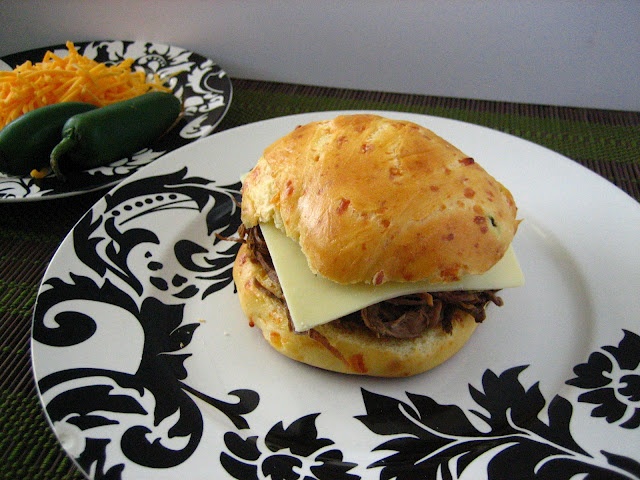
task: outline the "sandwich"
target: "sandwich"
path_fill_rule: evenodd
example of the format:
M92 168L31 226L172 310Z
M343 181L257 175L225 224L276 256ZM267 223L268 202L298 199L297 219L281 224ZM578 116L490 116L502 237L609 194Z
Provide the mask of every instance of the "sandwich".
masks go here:
M254 167L243 177L241 207L240 247L232 270L240 304L251 326L259 327L265 340L277 351L304 364L335 372L385 377L403 377L419 374L437 366L459 351L484 319L489 305L503 305L497 291L522 285L524 279L511 245L518 227L517 206L510 192L470 157L427 128L411 122L367 114L353 114L301 125L266 148Z

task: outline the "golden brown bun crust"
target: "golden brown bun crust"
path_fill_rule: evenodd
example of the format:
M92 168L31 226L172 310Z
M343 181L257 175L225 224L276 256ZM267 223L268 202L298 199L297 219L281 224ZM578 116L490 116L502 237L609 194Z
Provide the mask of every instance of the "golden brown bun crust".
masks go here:
M270 145L243 183L242 220L247 227L272 220L290 237L299 242L313 271L340 283L430 280L434 282L453 281L467 274L484 273L503 256L517 230L516 206L510 192L469 157L431 131L414 123L361 114L343 116L302 126Z
M467 342L478 324L471 316L461 313L453 322L453 333L449 335L439 328L427 330L422 336L415 339L380 338L365 327L348 329L335 321L315 328L315 335L321 335L337 353L332 353L325 343L304 334L297 334L289 330L286 306L268 291L273 287L262 267L253 259L244 244L237 255L233 270L233 274L241 306L250 323L258 327L269 344L279 352L297 361L334 372L387 377L404 377L424 372L435 367L455 354Z

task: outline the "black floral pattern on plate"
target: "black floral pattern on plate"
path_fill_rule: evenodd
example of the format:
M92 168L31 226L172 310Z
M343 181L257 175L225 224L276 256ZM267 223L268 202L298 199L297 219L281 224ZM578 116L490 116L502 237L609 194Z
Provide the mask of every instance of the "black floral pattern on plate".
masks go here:
M482 378L482 390L469 386L470 394L481 410L463 411L459 406L440 404L428 396L408 393L409 403L363 390L366 414L358 417L371 431L379 435L394 437L378 446L376 450L397 452L370 465L381 468L380 479L457 478L475 462L485 466L488 479L519 478L566 479L577 478L627 479L640 477L640 463L630 458L603 451L604 462L585 451L572 436L570 425L573 413L572 403L558 394L547 403L537 384L527 389L519 382L519 375L526 367L513 367L499 375L487 369ZM480 420L486 428L478 429L470 420L470 415ZM548 423L541 420L541 413L547 413Z
M573 371L577 376L566 383L588 391L578 397L579 401L596 405L591 416L605 418L608 423L617 423L621 427L627 429L637 429L640 425L640 336L624 329L624 336L618 346L604 346L601 351L592 353L587 362L576 366Z
M274 480L285 480L302 478L295 472L306 464L311 464L309 469L313 476L304 476L305 480L356 480L359 476L347 473L358 464L344 461L342 452L334 447L334 442L326 438L319 438L315 421L319 413L305 416L295 421L286 429L280 421L268 431L264 439L265 448L260 448L257 435L243 438L235 432L227 432L224 437L225 444L229 452L221 452L220 463L233 478L240 480L267 478Z
M258 393L249 389L234 390L216 399L192 388L187 381L188 373L184 363L192 354L185 352L200 326L198 322L184 323L184 299L200 294L202 299L232 283L231 268L239 244L222 238L232 235L238 228L237 200L239 184L218 187L210 180L187 176L186 168L174 173L144 178L127 184L103 198L103 212L89 211L72 231L74 254L86 270L85 274L70 272L68 279L53 277L45 281L38 296L32 332L34 340L50 347L69 348L103 338L120 343L135 342L135 335L105 337L114 322L125 322L133 332L140 328L140 360L134 372L94 367L65 369L48 374L37 382L48 415L58 434L75 442L69 447L80 467L97 479L121 478L127 462L154 468L170 468L186 461L198 447L203 431L202 414L193 398L197 398L221 412L238 429L249 428L245 415L255 410L259 401ZM151 250L162 242L156 233L138 225L146 217L163 211L194 211L205 223L207 245L181 238L174 244L178 268L184 269L181 282L175 282L174 292L167 292L168 288L145 290L142 285L155 283L130 267L135 251L146 251L149 276L156 279L163 267L154 263ZM118 441L122 462L109 458L114 438ZM105 347L117 353L118 344Z
M73 278L72 284L52 283L53 288L46 292L42 301L55 305L71 298L78 299L78 290L87 293L87 298L113 299L118 307L126 307L137 318L144 332L144 346L140 363L134 374L96 368L82 368L63 370L49 375L37 382L41 395L48 396L50 390L64 388L52 397L45 407L53 425L68 431L73 428L76 438L84 438L85 444L76 460L85 472L94 471L94 479L119 478L125 467L124 463L107 462L107 448L114 433L118 432L121 451L126 458L140 465L156 468L168 468L180 464L192 455L199 443L203 429L202 414L189 394L194 394L227 416L237 428L247 428L247 423L242 416L255 409L258 403L257 393L251 390L239 390L228 393L237 400L227 401L209 397L194 391L184 382L188 376L183 362L191 355L181 351L189 345L199 323L182 325L182 307L177 305L166 305L153 298L144 299L139 311L128 297L108 282L100 288L87 278ZM46 344L60 344L55 340L66 336L66 347L80 341L87 335L75 335L76 324L90 326L91 319L69 311L63 318L56 318L60 326L52 336L46 326L37 322L33 338ZM124 429L117 429L122 419L136 417L135 424ZM61 297L66 291L74 296ZM93 331L100 326L93 325Z
M105 196L106 208L105 214L96 219L87 214L73 230L75 253L83 263L103 277L108 271L125 281L138 295L142 295L143 283L147 281L159 291L167 292L177 299L185 299L193 297L201 291L201 299L223 288L232 282L231 268L239 245L234 242L224 242L222 238L234 236L240 224L239 212L236 212L240 183L218 189L208 188L209 180L195 177L186 177L187 170L183 169L177 172L157 177L149 177L127 184ZM145 244L159 245L161 241L151 229L129 227L138 218L166 210L196 210L203 212L208 239L215 232L211 245L202 245L191 239L178 239L173 248L177 264L184 268L184 275L170 270L165 277L162 261L153 261L153 255L147 251L149 279L141 279L129 267L130 252L137 246ZM97 234L98 228L104 228L104 234ZM106 245L102 248L98 246L101 242ZM189 278L195 281L190 283Z
M366 413L355 417L375 435L392 438L378 445L374 451L394 452L365 467L370 471L364 478L411 480L418 478L455 479L469 472L477 476L479 471L489 479L571 479L578 478L601 479L640 479L640 464L637 460L605 450L591 453L582 448L573 436L570 426L573 416L573 405L559 394L548 401L543 396L537 383L526 389L518 377L527 367L521 366L509 369L499 375L487 369L482 378L482 390L469 385L470 394L479 408L466 411L456 405L439 403L429 396L407 392L408 402L362 389L362 398ZM330 439L318 437L315 421L320 414L311 414L294 421L289 428L284 429L282 422L275 424L262 439L255 435L244 437L234 431L225 433L225 444L228 450L220 455L221 464L232 477L237 479L310 480L363 478L352 471L359 464L344 460L344 454ZM312 475L299 475L300 470L312 472ZM479 420L483 428L476 426ZM545 415L549 421L541 420Z

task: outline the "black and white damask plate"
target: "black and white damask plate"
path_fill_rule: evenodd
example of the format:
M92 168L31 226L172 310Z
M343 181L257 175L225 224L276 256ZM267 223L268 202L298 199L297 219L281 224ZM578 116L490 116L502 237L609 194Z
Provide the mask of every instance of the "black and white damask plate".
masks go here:
M93 207L72 230L51 262L40 289L34 315L32 345L33 367L40 397L51 426L69 455L91 479L319 479L557 479L640 479L640 205L599 176L560 155L539 146L490 129L446 119L385 111L387 116L412 120L436 131L477 160L513 191L523 220L514 245L526 276L526 286L502 292L504 307L490 307L489 317L459 354L432 371L408 379L380 379L334 374L294 362L273 351L241 313L230 271L238 245L222 238L232 236L239 224L239 178L252 167L264 147L299 124L335 116L336 111L279 118L227 130L173 152L122 182Z
M109 64L119 63L128 57L134 60L133 68L143 71L150 75L156 74L166 79L174 94L183 101L184 115L178 124L167 134L136 154L108 165L69 175L66 182L61 182L51 175L37 182L30 177L8 176L0 172L0 202L18 202L59 198L107 188L116 184L165 154L210 134L226 114L232 100L232 84L225 71L210 59L178 47L153 42L110 40L73 43L79 52L91 59ZM48 50L60 56L67 55L66 45L55 45L12 54L0 58L0 70L9 70L29 60L35 63L41 61Z

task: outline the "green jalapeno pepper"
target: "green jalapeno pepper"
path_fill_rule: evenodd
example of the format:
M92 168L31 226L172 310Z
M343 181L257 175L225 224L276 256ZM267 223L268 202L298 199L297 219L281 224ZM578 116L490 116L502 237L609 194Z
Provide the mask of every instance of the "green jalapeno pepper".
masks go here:
M109 164L120 159L128 157L141 150L163 134L174 124L179 117L182 106L180 100L170 93L160 92L150 92L137 97L73 116L66 121L62 130L62 140L52 149L50 157L50 166L56 176L63 180L65 172L88 169Z
M10 175L27 176L34 169L41 169L49 164L51 151L61 139L61 133L63 126L68 119L74 115L96 109L97 107L91 104L82 102L62 102L41 107L23 114L0 130L0 171Z

